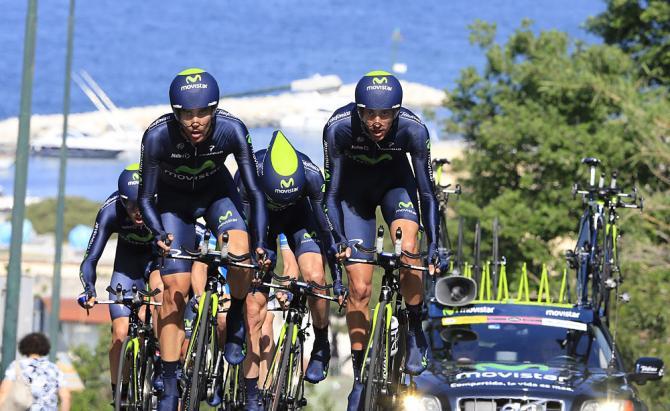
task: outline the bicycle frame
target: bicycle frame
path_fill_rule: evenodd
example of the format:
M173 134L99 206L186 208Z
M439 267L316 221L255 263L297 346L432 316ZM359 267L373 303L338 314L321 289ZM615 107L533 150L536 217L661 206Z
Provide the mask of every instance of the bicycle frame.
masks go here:
M135 409L150 409L151 403L146 402L150 398L145 381L147 381L147 367L153 368L152 360L142 357L153 356L157 341L151 326L151 311L150 306L161 304L146 300L161 292L157 289L152 292L139 291L134 284L131 290L123 290L120 283L115 289L107 286L107 291L116 295L116 300L98 300L95 304L118 304L126 306L130 310L128 332L123 344L119 364L117 383L117 388L118 394L114 392L115 398L115 409L119 410L129 407ZM124 372L125 359L129 357L129 350L132 361L127 381L130 386L128 390L131 394L130 403L122 398L116 398L123 392L122 384L118 384L123 378ZM147 306L144 322L140 319L139 313L142 306ZM133 295L129 297L124 296L130 291Z
M332 286L321 286L313 282L305 283L292 278L279 276L273 273L273 278L289 284L280 284L262 283L263 286L292 293L293 296L285 313L285 320L280 332L273 357L263 387L263 397L270 409L275 409L283 404L287 409L295 409L306 405L308 401L304 397L304 386L303 347L307 331L311 324L307 322L304 327L302 326L304 318L308 313L307 298L314 297L323 299L333 302L338 302L337 298L315 292L315 290L328 291ZM287 346L289 350L288 370L281 369ZM287 377L285 382L283 376L285 371ZM293 379L297 376L297 381Z
M405 255L411 258L419 258L420 256L402 251L401 245L402 231L398 228L395 234L394 253L383 252L384 227L379 226L377 233L376 247L373 251L357 246L362 252L375 253L375 259L371 261L363 259L347 258L347 262L373 265L381 267L384 271L378 303L373 310L371 329L364 355L361 373L361 381L365 381L369 388L373 384L380 384L377 392L383 396L391 396L390 401L393 403L403 389L404 383L402 365L404 358L404 351L392 358L389 351L390 347L390 331L392 318L395 314L399 324L398 339L400 344L404 343L404 333L406 332L407 318L406 310L402 308L403 296L399 293L400 285L399 269L419 270L425 272L428 268L407 264L401 261L401 256ZM371 350L375 349L374 345L375 335L375 330L382 332L384 350L383 362L381 368L382 376L373 375L370 381L370 368L366 367L368 360L372 355ZM370 396L378 393L371 393L366 386L366 406ZM379 406L376 400L371 400L374 406ZM407 386L412 386L412 380L411 376ZM375 360L370 360L370 367L374 364ZM378 325L378 321L384 321L383 324Z

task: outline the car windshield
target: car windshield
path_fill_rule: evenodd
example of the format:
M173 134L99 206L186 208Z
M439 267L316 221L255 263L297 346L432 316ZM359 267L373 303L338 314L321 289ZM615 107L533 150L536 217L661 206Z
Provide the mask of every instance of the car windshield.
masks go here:
M581 364L591 368L606 369L611 355L611 350L601 330L590 325L581 324L584 329L577 329L531 324L499 323L482 323L475 324L444 326L439 325L433 334L432 340L434 357L461 365L486 362L517 364L537 363L558 366L577 366Z

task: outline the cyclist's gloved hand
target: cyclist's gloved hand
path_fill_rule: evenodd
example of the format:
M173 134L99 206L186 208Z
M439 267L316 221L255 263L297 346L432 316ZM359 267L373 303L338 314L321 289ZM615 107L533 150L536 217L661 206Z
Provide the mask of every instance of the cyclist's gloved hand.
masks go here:
M155 239L155 243L157 247L158 247L160 252L167 253L170 251L170 246L173 241L174 241L174 237L173 234L169 233L163 233L161 234L156 236Z
M439 248L438 251L438 261L436 265L436 269L438 272L443 274L447 272L449 267L450 255L447 249L443 248Z
M428 245L427 255L429 274L434 276L437 268L439 274L440 264L440 260L437 243L433 242Z
M350 247L348 247L348 243L346 240L335 244L333 246L328 252L329 256L335 258L337 262L343 262L346 258L350 257L352 252Z
M293 298L293 294L291 292L282 290L283 291L278 291L275 293L275 297L280 306L283 310L286 310L289 306L290 300L291 302Z
M333 293L335 297L337 297L340 307L344 306L346 302L347 290L342 283L341 277L333 281Z
M268 249L264 247L257 247L256 250L256 259L259 264L259 268L263 271L273 270L276 264L276 253L272 250Z
M88 309L92 308L95 305L96 297L94 288L88 288L78 296L77 299L78 304L83 308Z

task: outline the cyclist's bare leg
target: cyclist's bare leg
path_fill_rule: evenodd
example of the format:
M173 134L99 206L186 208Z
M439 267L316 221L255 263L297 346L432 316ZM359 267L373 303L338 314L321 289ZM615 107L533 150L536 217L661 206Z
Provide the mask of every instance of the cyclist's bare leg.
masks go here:
M345 267L348 277L349 295L347 303L347 311L346 318L348 327L352 350L362 350L367 342L367 335L370 318L369 305L372 289L372 279L374 267L367 264L352 264Z
M416 305L421 303L423 299L423 287L422 272L413 270L400 269L400 286L401 292L405 300L406 304ZM392 222L391 227L391 233L393 236L397 228L401 228L402 232L402 250L410 252L415 254L418 253L418 243L417 238L419 226L414 221L403 219L397 219ZM400 258L405 263L413 265L420 265L420 259L412 259L405 256Z
M252 276L252 270L235 267L230 267L227 279L229 285L231 296L237 299L245 299L248 292ZM249 245L249 238L247 232L240 230L228 230L229 238L228 245L230 253L237 255L242 255L250 252ZM219 236L219 243L223 242ZM246 263L251 262L248 259Z
M150 273L149 278L149 286L150 292L157 288L162 292L153 297L153 301L158 303L162 303L163 299L164 286L161 278L159 270L155 270ZM160 306L152 306L153 329L154 333L158 337L158 318Z
M163 301L159 313L158 321L159 339L162 360L168 362L178 361L180 357L181 346L184 338L183 317L186 301L191 283L190 278L190 272L183 272L163 276L162 279L164 284Z
M127 335L129 323L129 317L117 317L112 322L112 339L109 352L110 370L112 384L116 384L118 372L118 364L123 342Z
M272 356L275 348L273 327L274 313L272 312L267 312L262 327L260 345L261 354L260 357L261 360L259 368L259 387L264 387L268 369L268 367L272 360Z
M313 281L320 285L325 285L325 276L324 261L321 254L311 252L301 254L298 258L298 265L305 281ZM308 299L309 306L311 313L314 327L322 329L328 326L328 319L329 305L327 300L312 297ZM316 290L316 293L325 294L325 291Z
M257 292L248 294L246 300L246 317L248 336L247 340L249 349L246 360L244 363L244 374L246 378L259 378L259 367L261 356L261 346L260 342L262 337L262 331L264 322L267 315L267 296L258 290Z
M192 266L191 273L191 286L193 290L194 295L199 296L204 294L207 277L207 265L203 263L199 262L194 262Z

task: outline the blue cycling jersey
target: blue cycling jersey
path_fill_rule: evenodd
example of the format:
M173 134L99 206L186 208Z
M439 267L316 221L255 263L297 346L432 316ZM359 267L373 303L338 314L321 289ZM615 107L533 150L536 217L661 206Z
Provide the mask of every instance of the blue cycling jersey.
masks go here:
M433 180L430 156L430 137L427 129L417 116L405 108L401 108L398 116L384 139L376 143L369 138L357 112L355 103L351 103L336 110L324 128L323 137L326 184L325 203L329 219L337 236L346 238L344 222L348 215L362 216L360 204L367 202L376 202L371 209L389 199L383 197L383 193L373 198L371 191L384 191L389 192L397 188L399 184L403 185L404 191L393 199L398 203L396 213L403 216L403 210L414 207L408 203L418 190L421 215L430 243L436 243L439 236L438 204L433 189ZM354 197L349 203L354 205L343 214L343 200ZM397 182L413 175L414 183ZM411 157L411 169L406 155L408 152ZM412 214L404 213L407 217ZM374 222L374 214L371 217Z
M148 264L152 257L152 251L153 235L146 225L136 225L128 215L117 192L115 192L105 201L97 214L92 234L89 241L85 256L80 268L80 279L84 288L88 292L95 292L96 272L96 267L111 234L118 233L118 239L114 267L114 272L121 272L133 278L144 278Z
M265 248L267 225L267 214L265 208L265 200L257 185L255 168L256 164L250 137L247 128L240 120L223 110L218 109L212 117L211 134L205 141L195 145L190 143L183 135L179 123L173 114L167 114L159 118L148 128L143 137L140 167L141 180L139 191L139 201L140 209L148 227L157 238L166 234L156 204L156 194L164 196L167 191L174 197L183 197L184 201L191 201L208 196L213 189L226 190L232 178L224 163L226 157L232 153L238 165L242 180L251 191L251 235L257 247Z

